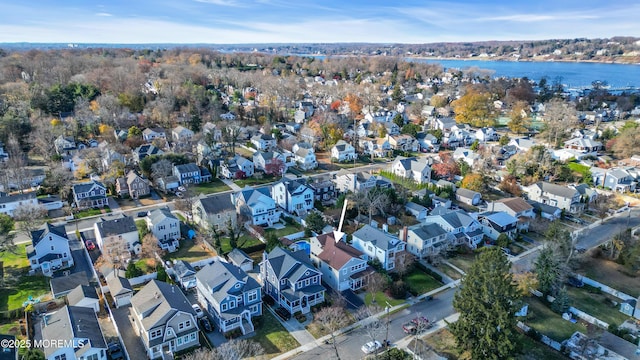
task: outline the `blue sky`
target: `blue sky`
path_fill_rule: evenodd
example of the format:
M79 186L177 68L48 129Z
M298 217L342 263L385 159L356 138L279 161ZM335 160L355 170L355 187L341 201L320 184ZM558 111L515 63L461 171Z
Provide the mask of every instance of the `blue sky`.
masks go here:
M88 0L14 0L0 3L0 42L121 43L303 43L326 42L415 43L425 43L446 41L527 40L558 38L629 36L640 36L640 0L487 0L418 1L344 0L309 1L305 0L132 0L128 1L114 0L99 2Z

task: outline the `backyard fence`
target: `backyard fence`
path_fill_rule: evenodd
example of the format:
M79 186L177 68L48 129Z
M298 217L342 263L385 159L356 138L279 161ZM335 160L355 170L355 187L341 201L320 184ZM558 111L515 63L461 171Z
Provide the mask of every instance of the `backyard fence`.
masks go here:
M545 335L541 335L540 340L541 342L550 347L560 352L562 344L550 338ZM519 321L517 324L518 327L526 333L530 333L528 332L532 329L531 328L522 322Z
M636 298L631 296L627 294L612 288L599 282L584 276L577 274L576 273L575 277L583 282L583 283L600 289L601 291L623 300L635 300Z
M608 329L609 325L609 324L594 317L580 310L570 306L569 310L570 312L579 318L591 324L597 325L598 326L604 329Z

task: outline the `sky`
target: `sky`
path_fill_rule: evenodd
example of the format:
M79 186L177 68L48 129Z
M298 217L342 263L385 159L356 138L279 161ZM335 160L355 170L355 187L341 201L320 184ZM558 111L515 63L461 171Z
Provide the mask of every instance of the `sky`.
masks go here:
M0 3L0 42L75 43L119 43L132 44L155 43L200 43L221 44L365 42L370 43L419 43L497 40L531 40L581 38L603 38L615 36L640 36L640 0L452 0L448 1L414 0L312 0L128 0L95 1L91 0L9 0Z

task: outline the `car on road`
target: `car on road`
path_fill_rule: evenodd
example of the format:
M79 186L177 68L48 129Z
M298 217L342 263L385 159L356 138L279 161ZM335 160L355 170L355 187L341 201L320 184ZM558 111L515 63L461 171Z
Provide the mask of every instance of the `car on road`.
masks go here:
M186 188L182 186L179 186L178 189L178 191L182 192L186 192Z
M146 217L148 214L148 212L142 211L137 213L137 217Z
M177 192L175 193L177 197L182 198L183 196L184 195L180 192Z
M95 249L96 247L96 245L90 240L86 240L85 242L85 246L88 251L91 251Z
M201 327L205 332L209 332L213 331L213 326L209 320L208 318L204 317L202 318L200 318L199 321Z
M200 306L197 304L192 304L192 308L196 314L197 318L202 318L204 317L204 313Z
M113 342L108 344L107 352L111 360L122 360L124 359L124 355L121 347L120 344L116 343L117 342Z
M382 344L378 341L376 340L367 343L362 346L361 349L365 354L369 354L373 353L382 348Z

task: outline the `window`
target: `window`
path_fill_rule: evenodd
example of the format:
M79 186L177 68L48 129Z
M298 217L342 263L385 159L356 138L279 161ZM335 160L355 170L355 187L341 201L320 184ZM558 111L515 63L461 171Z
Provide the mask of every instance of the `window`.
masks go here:
M67 360L66 354L60 354L62 355L58 355L53 358L56 360Z
M189 336L190 340L193 341L196 339L196 335L195 333L191 333Z
M222 305L221 303L221 311L227 311L228 307L227 303L223 303Z
M179 324L178 328L179 330L183 330L190 327L191 325L190 320L186 320L188 321Z
M183 341L183 339L184 338L181 337L177 338L177 344L178 346L182 345Z
M257 300L258 297L257 292L258 291L254 291L248 294L248 302L252 302Z
M84 359L89 360L98 360L98 354L92 354L88 356Z
M52 251L56 249L55 248L54 246L51 246L51 249Z
M162 334L162 329L155 329L157 330L152 330L150 333L150 339L154 339L160 337Z

